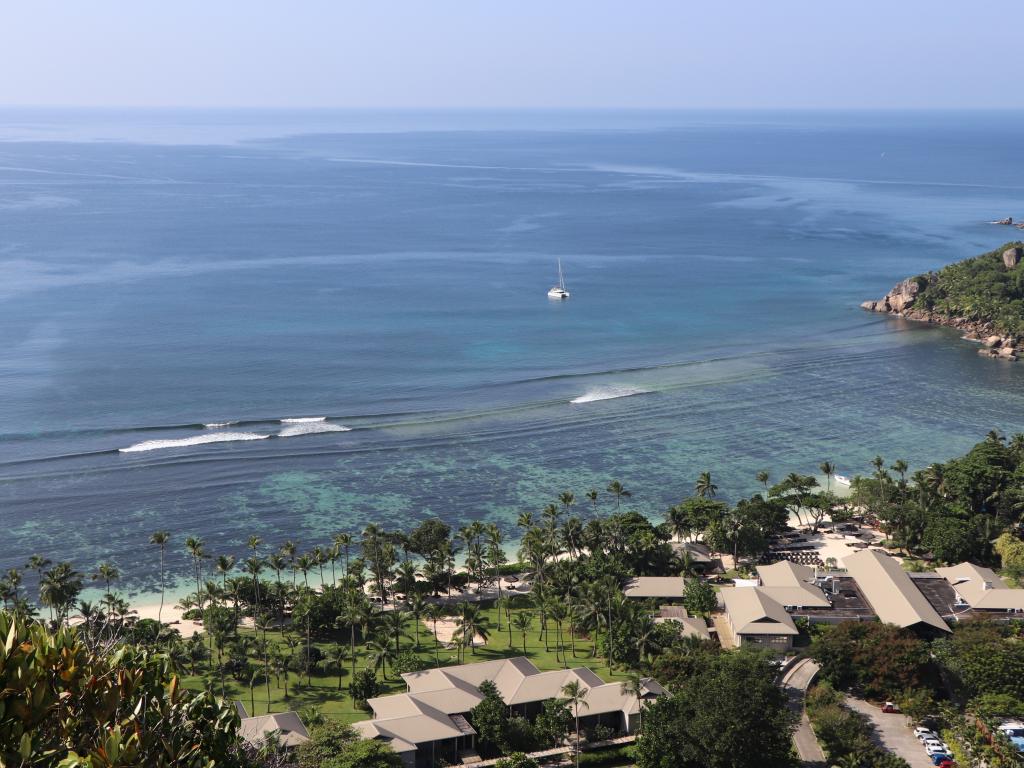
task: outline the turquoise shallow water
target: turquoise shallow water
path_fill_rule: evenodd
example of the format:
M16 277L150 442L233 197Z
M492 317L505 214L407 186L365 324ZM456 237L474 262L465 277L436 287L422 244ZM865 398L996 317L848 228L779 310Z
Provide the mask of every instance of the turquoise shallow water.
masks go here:
M879 452L919 467L963 451L990 429L1024 429L1024 367L984 360L949 330L915 327L857 309L902 277L995 247L1017 233L985 221L1023 212L1018 115L916 113L800 114L626 113L101 113L0 111L0 338L0 567L19 566L32 551L90 564L114 558L141 588L151 585L154 555L143 543L157 527L206 538L210 551L237 550L250 532L312 545L328 533L374 522L396 528L436 514L456 524L482 517L510 528L519 510L541 506L563 489L602 488L615 477L634 491L634 506L654 515L686 493L699 472L708 468L729 499L753 491L756 470L811 472L826 457L851 475ZM560 257L573 295L565 304L546 300Z

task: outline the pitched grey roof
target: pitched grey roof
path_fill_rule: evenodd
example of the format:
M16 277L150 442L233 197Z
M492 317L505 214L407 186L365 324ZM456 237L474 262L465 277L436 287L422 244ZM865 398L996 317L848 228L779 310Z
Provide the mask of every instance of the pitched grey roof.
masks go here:
M814 584L815 569L787 561L781 561L772 565L758 566L757 571L761 584L762 592L784 606L829 608L831 604L820 588Z
M991 569L965 562L954 566L943 568L936 568L936 572L942 576L952 585L954 589L972 608L980 610L1024 610L1024 589L1012 589Z
M261 746L268 735L274 732L278 732L278 740L282 746L293 747L309 741L309 734L297 713L291 711L282 713L277 713L254 717L242 718L240 722L239 735L247 742L255 746Z
M734 587L720 590L720 594L734 631L738 635L797 635L798 631L792 619L782 605L764 593L761 587Z
M668 577L650 577L642 576L634 578L627 582L623 590L626 597L633 598L673 598L682 599L684 586L684 580L682 576Z
M843 560L844 565L880 620L901 627L911 627L921 623L949 633L949 627L938 614L895 559L883 552L868 549L846 556Z

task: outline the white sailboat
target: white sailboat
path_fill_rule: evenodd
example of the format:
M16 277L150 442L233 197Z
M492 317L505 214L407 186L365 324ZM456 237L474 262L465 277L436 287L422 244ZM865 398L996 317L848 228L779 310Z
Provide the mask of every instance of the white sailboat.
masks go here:
M548 298L562 300L570 297L570 293L565 289L564 278L561 265L560 258L558 260L558 274L559 276L558 285L550 288L547 294Z

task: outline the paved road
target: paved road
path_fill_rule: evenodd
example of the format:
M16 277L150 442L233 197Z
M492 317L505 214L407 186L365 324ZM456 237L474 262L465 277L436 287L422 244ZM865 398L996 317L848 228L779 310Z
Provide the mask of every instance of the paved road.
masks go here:
M824 766L826 762L825 756L817 740L804 707L805 692L811 681L819 670L818 664L809 659L804 659L796 663L784 676L780 686L788 696L791 709L800 715L800 722L793 736L796 749L800 759L806 766Z
M853 709L867 716L874 725L876 741L883 747L903 758L913 768L931 768L932 764L923 747L913 734L912 728L908 725L906 716L899 714L883 714L878 706L847 695L845 703Z

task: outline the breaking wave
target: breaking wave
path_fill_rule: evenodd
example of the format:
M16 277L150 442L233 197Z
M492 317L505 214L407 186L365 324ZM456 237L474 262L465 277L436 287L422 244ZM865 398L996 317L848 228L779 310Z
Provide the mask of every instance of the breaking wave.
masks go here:
M285 427L278 433L277 437L290 437L322 433L351 431L350 427L319 420L294 420L296 421L286 422L291 425ZM281 421L285 424L285 419Z
M591 389L570 401L573 404L581 404L604 400L627 397L644 394L649 394L649 390L631 387L611 386L603 386Z
M212 422L203 424L203 428L212 429L222 428L238 424L234 421L224 421L222 422Z
M280 419L280 423L285 424L295 424L314 423L325 422L328 418L325 416L317 416L315 417L306 417L284 418Z
M118 449L119 452L124 453L140 452L163 449L183 447L209 443L258 440L267 439L269 435L246 432L222 432L177 439L155 440L144 441L125 448Z

